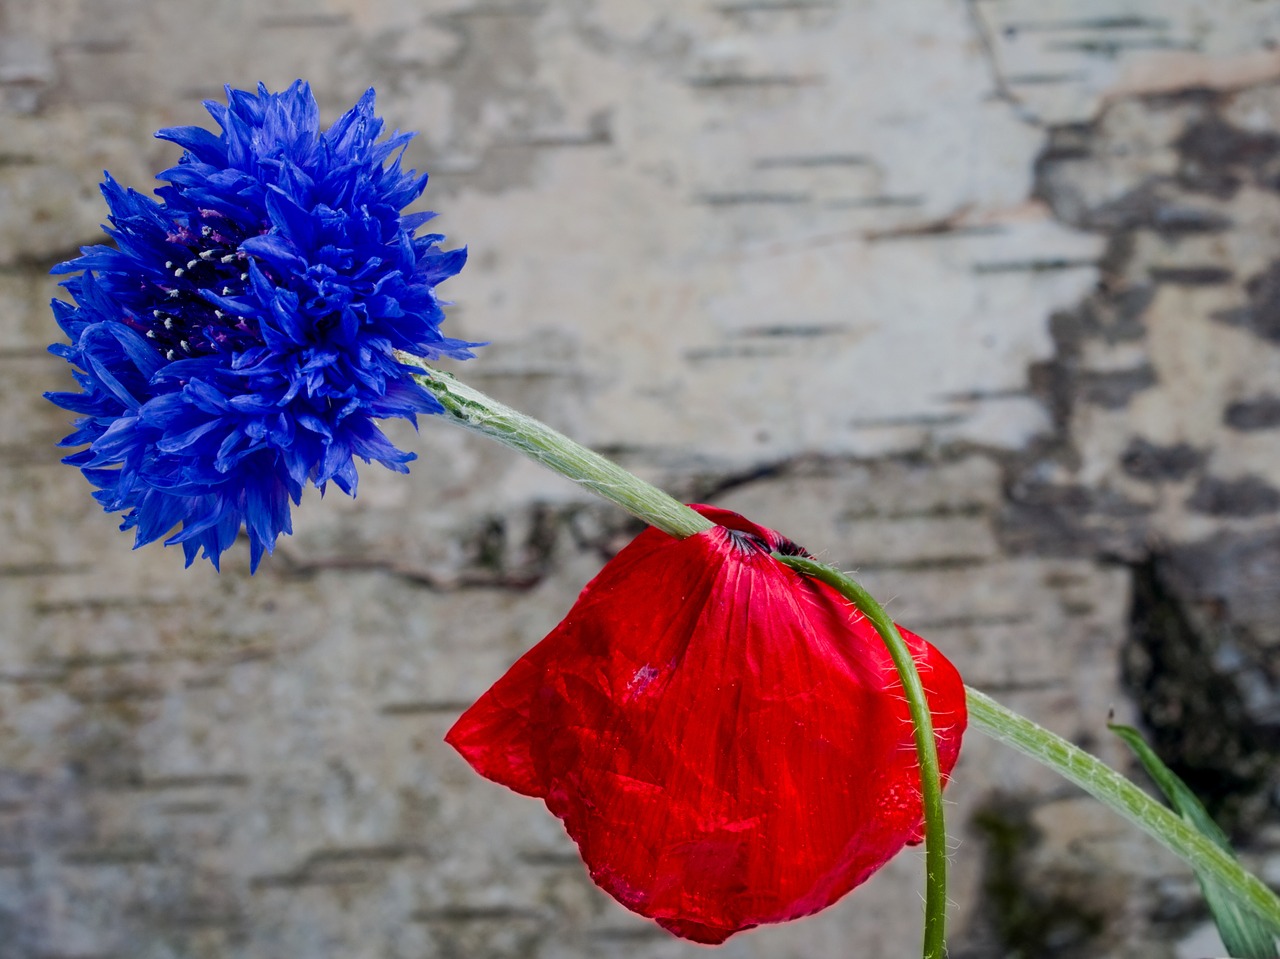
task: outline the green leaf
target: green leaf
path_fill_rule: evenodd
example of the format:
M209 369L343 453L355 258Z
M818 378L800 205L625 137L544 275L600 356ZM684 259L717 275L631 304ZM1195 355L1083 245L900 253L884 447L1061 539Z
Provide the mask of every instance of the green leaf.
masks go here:
M1270 928L1240 904L1224 889L1198 869L1196 875L1223 942L1230 956L1236 959L1277 959L1276 942ZM1227 837L1184 782L1165 765L1134 728L1116 724L1107 724L1128 745L1183 819L1228 853L1234 855Z

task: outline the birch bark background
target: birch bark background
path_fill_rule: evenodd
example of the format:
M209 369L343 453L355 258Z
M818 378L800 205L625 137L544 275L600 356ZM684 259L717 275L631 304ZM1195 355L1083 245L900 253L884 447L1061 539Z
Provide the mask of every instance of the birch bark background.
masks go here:
M683 957L703 954L622 910L590 885L570 843L543 807L476 778L439 740L461 709L564 614L577 591L636 530L624 517L499 449L432 420L396 436L421 456L409 477L364 470L358 500L310 497L295 517L296 534L250 579L244 549L217 574L156 546L136 552L54 448L69 418L39 397L69 380L44 347L55 335L48 268L99 237L101 170L142 191L177 152L150 135L160 126L207 122L198 102L232 86L310 79L330 119L374 85L388 125L421 131L408 159L432 175L427 204L471 262L449 285L451 335L492 341L461 375L684 496L740 510L859 576L899 620L943 648L970 682L1120 764L1128 762L1104 729L1109 710L1141 724L1244 844L1248 860L1280 884L1280 154L1280 4L1270 0L452 0L0 0L0 958L217 957ZM952 955L1187 959L1219 953L1189 872L1046 772L973 735L949 791L953 844ZM911 852L821 917L737 937L719 952L733 959L911 955L918 947L921 862Z

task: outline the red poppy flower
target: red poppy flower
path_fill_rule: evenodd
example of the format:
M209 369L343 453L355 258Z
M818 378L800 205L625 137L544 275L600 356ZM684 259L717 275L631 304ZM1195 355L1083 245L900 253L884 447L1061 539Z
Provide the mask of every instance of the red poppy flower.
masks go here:
M650 528L615 557L585 589L566 618L471 707L445 737L481 775L546 803L578 845L594 881L627 907L685 938L712 945L743 929L811 914L839 899L922 834L922 805L912 727L895 668L878 633L840 594L772 559L770 551L803 554L798 546L730 511L696 506L719 526L681 541ZM966 719L963 685L954 667L926 641L904 630L930 700L943 775L954 767Z

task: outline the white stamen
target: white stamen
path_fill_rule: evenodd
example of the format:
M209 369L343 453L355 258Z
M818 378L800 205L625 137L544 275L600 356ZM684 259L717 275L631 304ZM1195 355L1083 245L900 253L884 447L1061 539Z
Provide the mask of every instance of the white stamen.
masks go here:
M189 353L190 351L190 347L188 341L182 339L179 344L183 351Z
M207 260L213 256L214 251L210 250L206 250L199 253L199 258Z
M192 259L187 262L186 267L188 269L195 267L199 261L198 259Z
M147 330L145 334L147 338L156 339L156 334L154 330Z
M178 298L180 294L180 291L176 289L168 290L168 298Z
M173 321L172 317L165 317L164 321L164 325L166 329L172 329Z
M240 280L244 281L249 279L249 274L246 272L240 274Z
M175 277L181 277L185 272L183 268L175 268L174 273Z
M167 260L165 263L165 268L172 269L174 265L173 261Z
M174 350L170 349L166 351L165 355L168 360L174 360L176 355Z
M235 259L234 255L229 254L220 258L220 262L224 264L230 263Z
M211 226L207 225L203 225L201 228L201 236L207 237L211 235L212 231Z
M229 286L224 286L221 291L221 295L225 296L230 295L232 291Z
M220 310L215 309L214 312L215 317L220 320L224 317L224 313Z

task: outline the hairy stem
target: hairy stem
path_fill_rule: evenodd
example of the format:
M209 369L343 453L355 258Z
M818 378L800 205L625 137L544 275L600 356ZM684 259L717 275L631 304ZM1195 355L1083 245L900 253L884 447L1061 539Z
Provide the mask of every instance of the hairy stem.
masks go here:
M539 421L506 406L449 376L433 369L423 367L425 373L414 378L433 394L444 408L447 418L456 424L497 441L568 478L651 525L677 538L684 538L714 527L713 523L667 494ZM400 359L421 366L414 358L403 353Z
M1280 900L1265 884L1242 868L1239 863L1191 825L1099 759L976 690L966 686L969 717L973 727L1049 767L1148 833L1180 858L1209 875L1252 911L1280 932Z
M940 773L931 714L926 694L910 651L891 618L861 585L833 568L809 559L774 553L774 559L830 585L853 603L873 625L887 646L901 680L913 724L917 755L921 773L922 800L925 820L926 882L925 918L922 956L926 959L946 959L945 938L947 883L946 835Z
M1099 759L967 686L968 713L973 727L1048 766L1138 826L1196 869L1208 874L1247 907L1280 932L1280 898L1203 835ZM542 423L508 407L403 353L399 359L424 371L415 378L438 399L450 421L498 441L557 472L672 536L683 538L711 528L714 524L668 495ZM928 902L934 901L934 888L945 882L945 844L940 806L931 819L927 752L934 756L932 778L937 785L936 752L930 716L920 689L912 712L921 764L926 816L927 864L929 887ZM828 582L848 596L869 617L893 652L896 627L861 587L820 563L804 570L795 556L778 559ZM941 951L942 922L936 919L936 933L926 921L926 957L943 956L944 951L928 952L930 941ZM900 673L914 674L914 664L903 646L907 670L893 654ZM903 674L904 689L911 686ZM826 576L840 577L840 584Z

